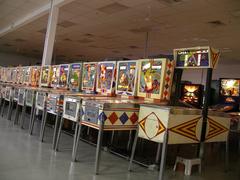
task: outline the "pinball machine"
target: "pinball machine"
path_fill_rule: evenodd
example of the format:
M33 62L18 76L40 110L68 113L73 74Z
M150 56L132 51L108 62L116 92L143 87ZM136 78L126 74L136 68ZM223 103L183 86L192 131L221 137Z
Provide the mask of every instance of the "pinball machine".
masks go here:
M161 180L163 179L167 148L168 144L200 144L200 148L199 152L203 152L203 144L209 142L227 142L227 139L230 125L229 116L221 112L208 110L209 95L209 91L212 75L212 69L216 67L219 57L219 51L207 46L208 47L196 47L190 48L174 49L174 59L176 63L175 76L168 79L172 79L175 78L175 92L179 91L182 73L183 69L207 69L205 93L205 99L202 109L190 108L175 106L143 105L140 108L138 124L138 132L135 138L129 168L131 170L134 154L138 137L144 139L162 144L159 178ZM216 132L211 128L218 126L219 128ZM200 153L198 158L200 162L203 154ZM157 157L160 158L160 151L158 151ZM145 87L141 84L139 88ZM165 83L168 78L164 78ZM164 85L165 89L168 86ZM145 79L139 79L141 80L145 81ZM143 70L141 73L145 73Z

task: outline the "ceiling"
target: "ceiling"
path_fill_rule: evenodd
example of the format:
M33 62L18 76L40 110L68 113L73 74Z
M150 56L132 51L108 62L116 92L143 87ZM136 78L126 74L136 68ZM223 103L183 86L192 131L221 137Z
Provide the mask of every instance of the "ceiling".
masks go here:
M240 0L136 0L80 0L76 0L64 5L60 9L54 51L54 56L57 62L60 60L66 62L74 61L78 59L93 60L102 60L106 58L114 58L125 57L131 59L141 58L145 56L151 56L161 54L171 54L174 48L209 45L220 49L222 53L221 58L221 63L235 64L240 63L239 54L240 48L239 44L240 40ZM48 17L48 13L33 21L13 31L6 34L0 38L0 51L5 52L16 53L28 56L33 56L41 59L43 51L44 41ZM36 1L34 0L0 0L0 30L34 10L50 2L47 0Z

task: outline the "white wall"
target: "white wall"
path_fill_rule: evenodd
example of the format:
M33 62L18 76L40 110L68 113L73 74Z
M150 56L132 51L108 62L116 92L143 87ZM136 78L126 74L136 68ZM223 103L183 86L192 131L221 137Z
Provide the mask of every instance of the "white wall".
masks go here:
M22 55L6 53L0 52L0 66L12 66L21 65L19 64L24 65L35 65L37 63L41 63L41 59L31 58L33 57L22 56Z
M240 65L238 64L228 64L230 65L224 64L219 64L215 70L213 70L213 80L217 80L220 78L240 78ZM205 84L206 74L206 70L193 70L189 69L191 70L184 70L183 73L182 80L190 81L193 83L201 84Z

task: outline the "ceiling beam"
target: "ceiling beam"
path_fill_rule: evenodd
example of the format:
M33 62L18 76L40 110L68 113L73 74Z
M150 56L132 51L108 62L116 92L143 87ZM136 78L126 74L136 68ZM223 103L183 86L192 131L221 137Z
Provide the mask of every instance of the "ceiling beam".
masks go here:
M49 3L32 12L28 14L22 18L14 22L9 26L5 27L1 29L0 30L0 37L2 37L8 33L13 31L21 27L34 21L50 12L51 4L51 2L49 2ZM54 6L56 6L60 7L73 1L74 0L54 0Z

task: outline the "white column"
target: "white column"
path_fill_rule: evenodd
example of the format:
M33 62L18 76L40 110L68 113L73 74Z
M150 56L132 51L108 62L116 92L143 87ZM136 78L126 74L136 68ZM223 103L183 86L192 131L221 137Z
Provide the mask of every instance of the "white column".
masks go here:
M58 6L54 5L54 0L52 0L51 7L49 15L47 29L45 39L44 50L42 60L42 65L51 65L53 52L54 45L55 39L56 29L58 20L59 8Z

